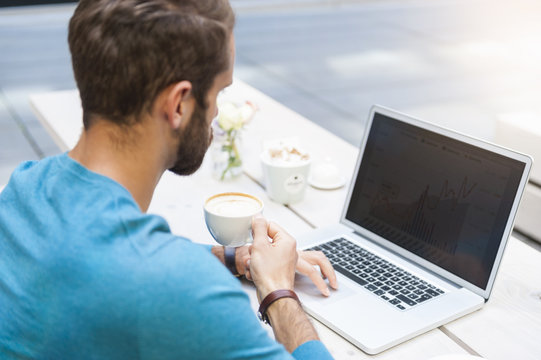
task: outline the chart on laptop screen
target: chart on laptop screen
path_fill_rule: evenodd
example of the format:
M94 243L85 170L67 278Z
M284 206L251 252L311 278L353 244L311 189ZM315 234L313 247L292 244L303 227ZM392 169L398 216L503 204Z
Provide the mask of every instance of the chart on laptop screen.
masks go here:
M481 287L486 285L520 178L523 165L513 160L439 134L376 113L369 135L346 218L412 252Z

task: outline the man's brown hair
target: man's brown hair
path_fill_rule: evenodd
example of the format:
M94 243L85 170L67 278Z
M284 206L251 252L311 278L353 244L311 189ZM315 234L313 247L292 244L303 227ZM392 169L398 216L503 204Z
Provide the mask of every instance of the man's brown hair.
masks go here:
M192 92L199 106L207 109L206 96L216 76L231 66L228 46L235 19L228 0L81 0L70 21L68 38L75 78L81 96L84 126L88 129L95 116L103 117L121 125L129 125L130 121L137 121L144 111L150 111L150 106L160 92L173 83L185 80L192 82Z

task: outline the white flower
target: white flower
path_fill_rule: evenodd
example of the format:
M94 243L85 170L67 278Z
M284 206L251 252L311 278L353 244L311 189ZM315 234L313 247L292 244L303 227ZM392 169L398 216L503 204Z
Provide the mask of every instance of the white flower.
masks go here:
M219 111L217 120L218 124L224 131L237 130L241 129L246 123L250 121L254 114L257 109L253 104L247 102L240 106L235 105L234 103L229 102L225 102L219 105Z

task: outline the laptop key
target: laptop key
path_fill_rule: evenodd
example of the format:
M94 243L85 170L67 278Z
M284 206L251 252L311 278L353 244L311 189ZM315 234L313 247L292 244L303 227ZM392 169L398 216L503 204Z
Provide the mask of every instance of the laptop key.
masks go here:
M417 299L415 300L419 303L420 303L432 298L430 295L425 294L421 296Z
M403 306L399 304L400 305L397 305L395 306L401 310L403 310L407 309Z
M417 303L414 300L410 299L406 296L402 294L399 294L395 297L397 298L410 306L413 306Z
M385 291L384 291L380 289L376 291L374 291L374 295L375 294L379 296L385 294Z
M362 278L351 273L347 270L339 265L333 265L334 269L338 272L359 284L363 286L367 284L368 282ZM362 274L360 275L364 275L366 274Z
M374 291L378 290L378 288L371 284L369 284L364 287L370 291Z

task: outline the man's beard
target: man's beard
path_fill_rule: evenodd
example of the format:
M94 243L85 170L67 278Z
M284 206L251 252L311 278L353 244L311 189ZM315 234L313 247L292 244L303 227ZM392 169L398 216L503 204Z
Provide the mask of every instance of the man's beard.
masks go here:
M177 158L174 165L169 170L178 175L191 175L201 166L206 152L212 140L212 133L206 119L206 111L197 104L187 126L184 130L178 130L176 135L179 137L179 145L177 151Z

